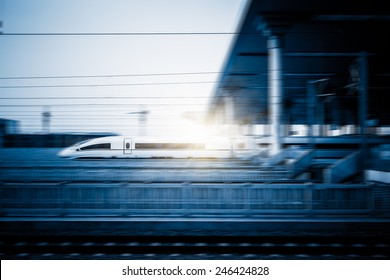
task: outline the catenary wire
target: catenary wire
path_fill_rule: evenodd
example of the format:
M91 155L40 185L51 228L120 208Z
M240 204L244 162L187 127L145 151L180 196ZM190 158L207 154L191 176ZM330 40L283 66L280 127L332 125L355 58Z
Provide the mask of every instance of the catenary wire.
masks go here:
M28 76L0 77L0 80L6 80L29 79L73 79L94 78L110 78L133 77L137 77L160 76L170 76L193 75L200 75L219 74L223 74L223 72L217 72L209 71L211 72L205 71L207 72L185 72L157 73L151 73L129 74L117 74L95 75L73 75L51 76Z

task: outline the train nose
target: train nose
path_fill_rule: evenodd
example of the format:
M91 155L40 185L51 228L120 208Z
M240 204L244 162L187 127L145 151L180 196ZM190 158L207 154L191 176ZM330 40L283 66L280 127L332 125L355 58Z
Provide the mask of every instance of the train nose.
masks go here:
M68 157L70 156L72 152L69 148L66 148L62 150L57 154L59 157Z

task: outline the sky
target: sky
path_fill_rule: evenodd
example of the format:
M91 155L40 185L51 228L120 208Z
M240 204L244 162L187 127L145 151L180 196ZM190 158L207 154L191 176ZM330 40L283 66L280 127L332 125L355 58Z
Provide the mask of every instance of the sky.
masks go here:
M123 134L165 135L178 132L185 133L200 133L203 128L200 124L185 117L190 115L199 117L204 113L216 86L248 0L56 0L0 0L0 19L2 23L0 39L0 118L19 120L22 133L63 132L109 132ZM42 111L51 111L50 126L42 127ZM138 112L147 111L146 120L141 118Z

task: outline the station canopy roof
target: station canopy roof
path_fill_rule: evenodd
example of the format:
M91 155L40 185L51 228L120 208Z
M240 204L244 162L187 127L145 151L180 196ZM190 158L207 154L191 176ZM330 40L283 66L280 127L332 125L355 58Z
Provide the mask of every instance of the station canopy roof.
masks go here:
M307 124L307 86L309 81L320 81L321 87L318 91L317 108L323 112L325 123L341 125L358 123L358 98L359 72L357 60L364 52L367 56L368 70L368 119L377 125L390 125L389 103L386 97L390 95L390 12L385 1L375 0L368 1L324 0L315 1L311 0L254 0L249 3L225 63L221 76L210 105L209 116L212 120L223 107L227 95L232 98L234 106L234 119L236 124L259 124L268 122L268 58L267 39L272 35L280 37L282 52L282 86L283 90L282 107L282 122L290 124Z

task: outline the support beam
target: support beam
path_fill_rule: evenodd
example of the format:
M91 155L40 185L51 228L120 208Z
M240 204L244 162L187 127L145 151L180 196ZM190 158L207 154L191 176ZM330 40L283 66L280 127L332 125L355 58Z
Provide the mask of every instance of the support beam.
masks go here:
M269 102L268 106L269 114L269 122L271 129L271 155L277 154L281 150L282 142L281 144L282 138L281 120L282 110L282 51L280 44L280 37L273 35L268 37L268 50L269 54L268 58L269 84L268 89L269 87Z
M360 139L361 137L360 145L362 153L362 166L364 169L368 154L367 149L366 129L368 105L368 73L367 58L367 54L363 52L360 55L358 59L359 75L359 85L358 89L359 101L359 111L360 133Z
M308 140L308 148L310 149L314 149L315 147L315 139L314 135L313 126L315 123L315 109L317 101L316 98L316 90L315 85L316 87L315 81L308 81L307 84L307 110L306 114L307 118L308 134L307 132Z
M230 142L230 156L233 158L235 156L234 153L233 140L235 136L234 125L234 100L233 95L232 93L228 93L224 98L225 110L225 122L228 126L228 131L227 131Z

